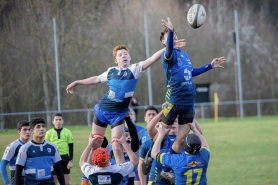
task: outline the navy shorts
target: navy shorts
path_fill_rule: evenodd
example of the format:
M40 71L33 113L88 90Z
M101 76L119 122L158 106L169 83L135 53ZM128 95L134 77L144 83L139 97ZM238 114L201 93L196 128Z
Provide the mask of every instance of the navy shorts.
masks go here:
M172 125L177 117L178 115L178 121L179 125L181 125L194 122L193 121L195 112L194 111L194 105L176 105L169 103L171 102L166 102L164 107L163 110L163 114L161 120L167 125Z

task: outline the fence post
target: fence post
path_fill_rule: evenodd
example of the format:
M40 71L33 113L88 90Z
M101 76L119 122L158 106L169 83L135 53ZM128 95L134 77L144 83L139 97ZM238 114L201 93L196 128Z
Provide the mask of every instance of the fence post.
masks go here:
M87 124L89 128L90 126L90 122L91 124L90 117L90 111L88 109L87 114Z
M261 116L261 111L260 100L258 100L257 103L257 117L260 118Z
M201 120L204 121L205 119L204 111L204 107L202 103L201 106Z

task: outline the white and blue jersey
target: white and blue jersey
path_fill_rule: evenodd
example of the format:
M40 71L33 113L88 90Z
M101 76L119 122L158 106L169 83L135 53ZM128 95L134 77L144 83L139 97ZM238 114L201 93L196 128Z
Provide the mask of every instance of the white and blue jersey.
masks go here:
M122 182L118 185L127 185L134 184L134 180L130 181L129 179L134 179L135 175L135 173L138 173L138 165L136 165L133 170L132 172L125 176L124 175ZM111 165L112 165L116 164L116 160L113 152L112 150L110 153L110 161ZM129 162L130 160L125 150L123 153L124 154L125 162ZM139 151L135 152L134 152L138 159L139 155Z
M16 161L20 147L26 143L23 142L19 139L18 139L16 140L7 146L2 158L1 166L2 172L2 177L4 181L5 184L10 184L14 185L15 184L15 180L14 178L16 166ZM9 164L9 166L11 177L11 181L10 183L7 176L6 165ZM24 178L25 174L23 170L22 174L22 178Z
M61 159L60 155L56 147L53 143L46 141L45 140L43 144L34 144L34 143L30 141L24 145L20 148L18 156L16 161L16 165L19 165L24 167L25 173L25 185L34 184L35 184L42 181L46 183L54 183L52 172L54 167L54 164L60 161Z
M107 86L109 87L109 91L103 96L99 102L99 106L100 108L110 112L124 112L129 111L128 109L130 102L131 98L132 98L139 79L139 78L144 71L142 71L142 68L143 62L138 62L140 63L132 64L126 68L112 67L110 68L105 72L100 75L99 76L101 82L103 83L107 82Z
M91 183L95 185L104 184L109 184L116 185L120 184L123 178L133 171L134 167L132 163L130 162L124 162L126 163L110 165L106 167L102 168L98 168L97 166L92 165L88 163L84 163L82 167L81 168L82 173L89 179Z

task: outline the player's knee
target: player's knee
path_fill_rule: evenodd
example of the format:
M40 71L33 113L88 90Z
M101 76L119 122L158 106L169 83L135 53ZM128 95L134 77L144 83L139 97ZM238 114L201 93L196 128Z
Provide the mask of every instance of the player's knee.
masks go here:
M172 127L172 125L165 124L163 121L162 124L163 127L168 129Z

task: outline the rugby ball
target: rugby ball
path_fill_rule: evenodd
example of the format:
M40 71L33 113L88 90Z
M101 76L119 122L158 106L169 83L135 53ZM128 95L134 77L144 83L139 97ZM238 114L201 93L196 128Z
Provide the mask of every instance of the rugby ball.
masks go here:
M205 21L206 17L206 12L204 8L201 4L194 4L189 10L187 14L187 19L188 23L191 27L195 29L200 27L201 26L202 26Z

